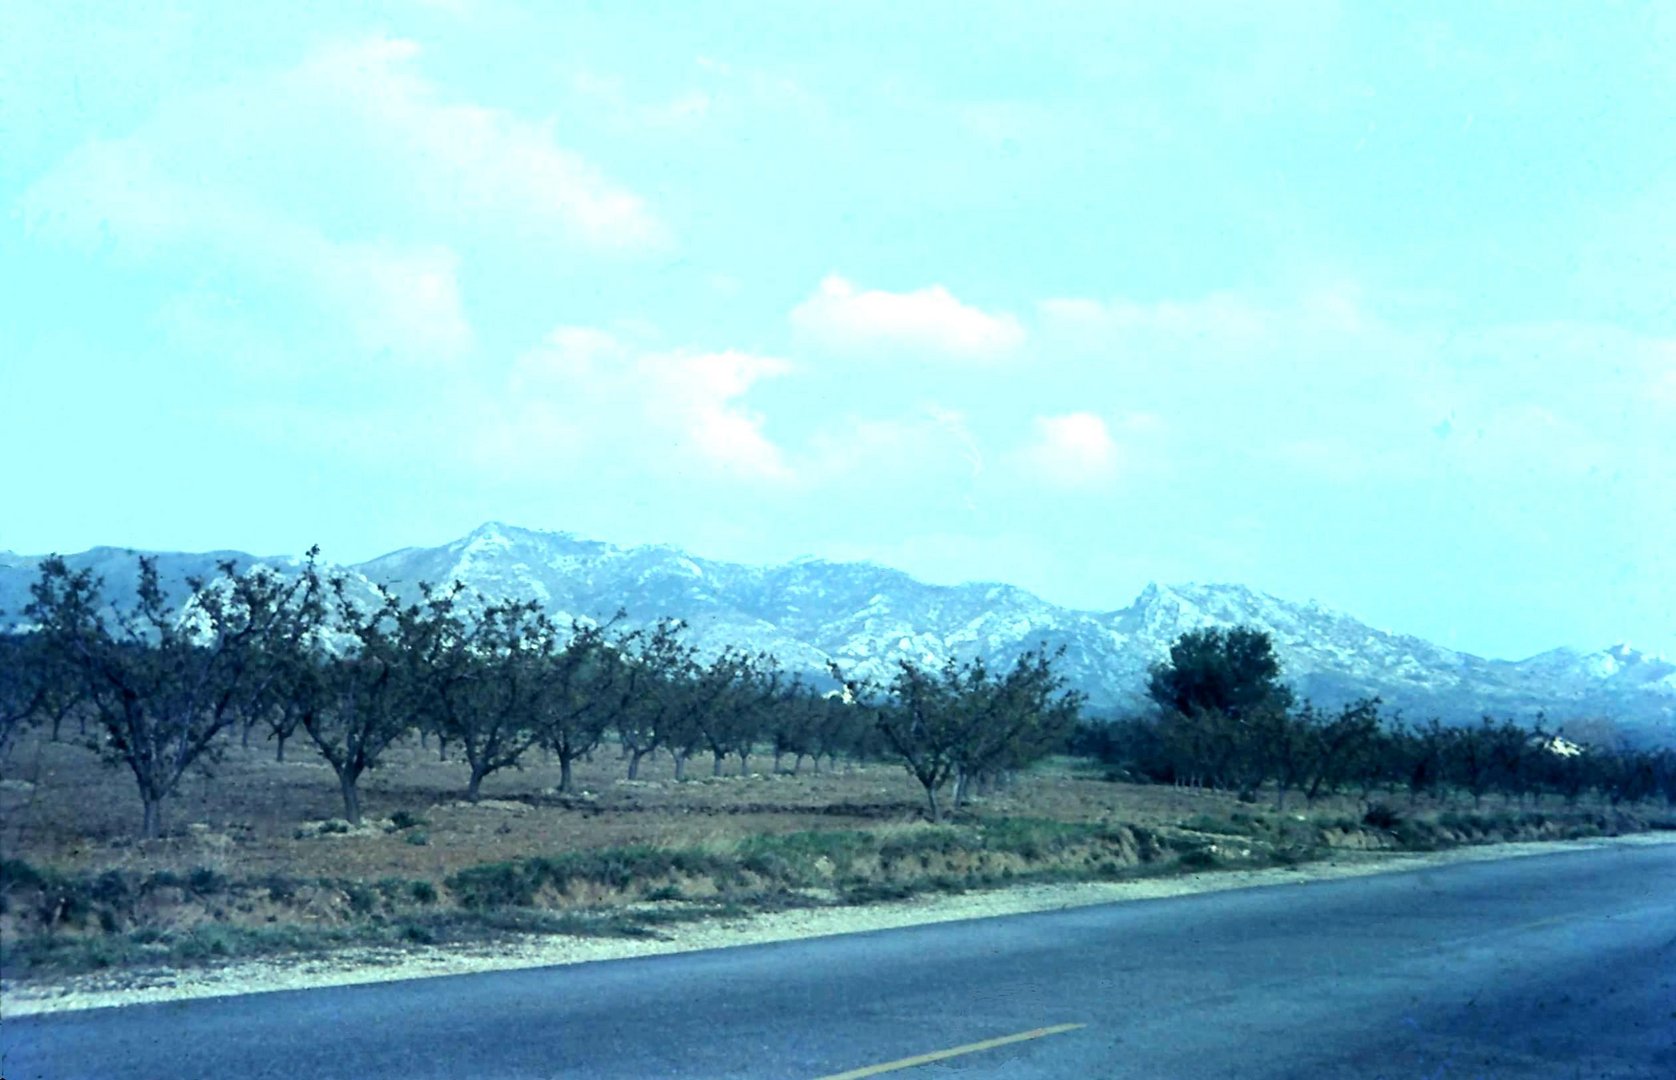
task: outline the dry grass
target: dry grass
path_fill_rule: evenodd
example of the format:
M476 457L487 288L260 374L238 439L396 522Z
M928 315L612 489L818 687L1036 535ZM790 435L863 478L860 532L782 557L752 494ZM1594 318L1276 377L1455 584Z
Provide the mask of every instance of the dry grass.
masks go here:
M613 753L578 767L576 794L557 794L558 768L534 754L530 767L489 778L478 805L461 801L465 769L415 745L399 747L363 783L364 829L319 828L342 812L334 776L298 745L292 761L276 764L268 747L231 747L209 777L193 777L166 806L164 839L133 840L139 808L131 777L83 747L32 739L16 748L0 793L0 937L12 974L182 962L363 943L458 941L532 930L645 935L670 922L730 911L855 903L1021 882L1109 880L1186 870L1292 865L1333 849L1425 849L1512 839L1555 839L1648 828L1654 819L1548 806L1540 816L1492 806L1475 815L1461 805L1406 808L1369 826L1359 799L1335 798L1281 812L1219 793L1109 782L1099 770L1070 759L1053 760L984 797L943 827L925 822L922 792L901 768L880 762L797 776L765 772L674 782L667 760L643 763L643 780L627 782Z
M402 831L296 838L299 827L342 815L334 774L302 744L287 748L291 761L275 763L270 746L231 747L209 777L190 777L164 807L166 837L142 844L134 839L140 803L128 772L103 765L84 747L32 738L15 748L0 795L0 853L64 871L186 869L207 865L227 874L381 878L388 875L437 879L479 863L580 850L637 846L726 850L745 837L803 831L911 826L924 818L922 792L902 768L881 762L843 766L835 773L774 774L768 757L752 759L761 771L712 779L706 761L692 761L687 783L673 782L668 758L642 763L642 780L627 781L613 751L577 765L575 795L557 795L558 767L532 754L529 767L489 777L478 806L463 802L465 769L415 745L397 747L362 782L365 817L380 822L402 812L424 823ZM1235 804L1229 796L1105 782L1098 773L1058 761L973 804L974 814L1093 823L1115 821L1156 826ZM428 844L411 843L414 832L423 832Z

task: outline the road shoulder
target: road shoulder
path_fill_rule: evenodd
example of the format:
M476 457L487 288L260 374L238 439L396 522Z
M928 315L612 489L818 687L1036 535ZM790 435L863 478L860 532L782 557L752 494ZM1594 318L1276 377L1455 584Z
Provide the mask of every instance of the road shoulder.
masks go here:
M552 966L767 943L1111 903L1336 879L1577 850L1676 843L1676 833L1663 832L1569 841L1523 842L1465 847L1430 853L1341 852L1328 859L1295 867L1213 871L1129 881L1024 886L849 907L764 913L677 926L655 939L614 939L550 936L484 946L352 949L332 954L231 963L220 967L78 976L59 983L5 987L0 993L5 1018L137 1004Z

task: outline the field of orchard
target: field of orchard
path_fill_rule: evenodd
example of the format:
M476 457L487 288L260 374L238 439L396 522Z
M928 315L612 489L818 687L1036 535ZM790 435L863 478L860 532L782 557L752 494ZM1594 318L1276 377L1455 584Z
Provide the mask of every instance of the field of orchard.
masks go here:
M30 630L0 637L0 963L12 978L27 972L317 947L359 940L430 941L529 931L655 933L658 923L747 908L822 905L1028 881L1101 879L1221 866L1289 865L1337 852L1593 835L1669 825L1676 800L1676 753L1580 741L1501 719L1459 728L1389 716L1375 699L1328 709L1293 699L1267 637L1245 628L1187 633L1152 674L1145 713L1092 721L1044 647L997 671L975 661L901 666L887 682L858 681L836 667L819 685L759 654L699 655L675 621L631 631L617 623L556 625L536 606L427 587L417 601L357 597L310 565L292 577L228 566L176 604L145 559L132 603L112 609L95 578L48 559L25 617Z

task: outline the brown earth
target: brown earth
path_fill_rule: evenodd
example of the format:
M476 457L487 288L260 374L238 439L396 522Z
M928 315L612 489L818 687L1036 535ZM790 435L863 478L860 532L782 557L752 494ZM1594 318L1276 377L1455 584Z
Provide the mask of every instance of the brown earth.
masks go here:
M922 791L899 766L855 763L829 772L776 773L765 755L758 773L709 777L708 761L691 763L688 782L674 782L668 759L643 763L641 780L629 781L611 752L579 765L573 794L558 794L559 767L534 754L527 768L490 777L475 805L462 800L466 769L418 745L398 746L362 783L363 827L343 823L335 776L301 744L283 764L265 746L231 746L209 774L190 778L165 806L165 837L137 842L139 803L130 774L106 765L87 747L30 737L16 748L0 781L0 964L10 985L81 971L171 969L258 955L510 940L532 933L662 938L692 924L754 912L803 912L977 890L1074 882L1123 883L1192 871L1246 872L1335 858L1384 858L1397 851L1612 835L1673 824L1664 808L1516 807L1457 799L1418 806L1384 796L1397 809L1385 828L1365 823L1363 801L1339 795L1308 806L1295 794L1284 811L1222 793L1113 782L1086 761L1055 759L977 800L943 827L926 822Z
M642 763L641 780L628 781L613 751L577 765L575 794L558 795L559 767L532 754L530 766L490 776L476 805L464 802L465 768L416 745L396 747L361 783L367 829L346 834L298 836L298 832L343 815L334 774L305 745L293 741L284 764L274 762L271 746L231 747L209 776L191 776L164 806L165 838L137 842L140 802L127 769L105 766L85 747L30 738L15 748L0 784L0 854L67 872L115 869L184 871L203 866L232 875L441 878L470 865L560 852L644 845L675 848L725 846L750 835L901 825L924 820L923 792L901 767L885 763L841 765L837 772L774 773L769 756L753 758L753 774L709 777L709 760L693 760L686 783L672 781L668 757ZM1166 827L1197 815L1269 811L1269 807L1241 806L1229 794L1107 782L1097 770L1062 760L975 801L972 815ZM1356 799L1330 799L1312 808L1310 816L1337 819L1362 813ZM400 811L424 819L418 828L391 833L370 823L385 822ZM410 842L422 830L428 844Z

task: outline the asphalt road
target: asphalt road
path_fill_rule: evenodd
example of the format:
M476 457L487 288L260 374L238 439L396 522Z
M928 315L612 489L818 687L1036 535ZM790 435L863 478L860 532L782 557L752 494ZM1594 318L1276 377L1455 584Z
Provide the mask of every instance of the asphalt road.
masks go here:
M1409 872L945 924L780 944L542 969L42 1015L0 1023L4 1078L299 1078L820 1077L835 1074L973 1078L980 1077L1676 1077L1676 845L1596 849ZM854 1071L1060 1025L1082 1025L882 1074Z

